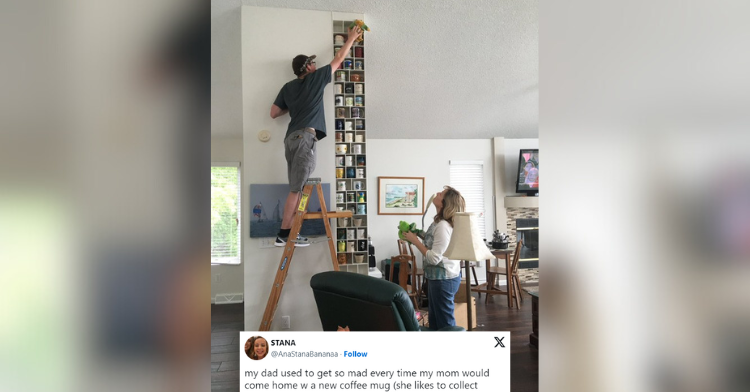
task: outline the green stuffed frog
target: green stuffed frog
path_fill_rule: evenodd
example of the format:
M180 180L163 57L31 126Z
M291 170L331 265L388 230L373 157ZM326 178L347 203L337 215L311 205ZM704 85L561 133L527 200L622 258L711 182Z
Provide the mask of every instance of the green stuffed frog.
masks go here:
M409 232L413 232L419 237L423 239L424 237L424 231L416 228L416 224L412 223L410 224L404 221L400 221L398 228L399 228L399 237L401 240L405 240L404 233Z

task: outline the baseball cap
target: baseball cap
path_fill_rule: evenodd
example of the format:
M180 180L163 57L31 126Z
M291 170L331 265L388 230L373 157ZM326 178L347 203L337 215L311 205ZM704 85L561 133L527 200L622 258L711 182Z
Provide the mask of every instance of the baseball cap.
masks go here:
M298 76L304 73L306 69L306 66L310 64L316 57L316 55L309 56L300 54L293 59L292 66L294 74Z

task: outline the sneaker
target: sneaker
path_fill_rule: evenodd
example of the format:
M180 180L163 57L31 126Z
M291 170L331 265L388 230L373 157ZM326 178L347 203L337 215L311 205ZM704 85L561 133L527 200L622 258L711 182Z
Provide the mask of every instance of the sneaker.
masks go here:
M286 245L286 241L278 236L277 235L274 245L277 247L283 247Z
M295 243L295 247L305 247L310 245L310 242L308 238L304 237L302 237L298 235L296 240L291 241ZM285 246L287 241L277 236L274 245L278 247L283 247Z
M307 237L303 237L298 235L296 239L297 240L291 241L295 243L295 247L305 247L310 245L311 243Z

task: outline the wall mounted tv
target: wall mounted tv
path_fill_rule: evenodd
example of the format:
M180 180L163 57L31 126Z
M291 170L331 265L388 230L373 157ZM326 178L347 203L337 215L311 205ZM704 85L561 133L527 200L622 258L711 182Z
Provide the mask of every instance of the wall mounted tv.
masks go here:
M538 196L539 192L539 149L521 149L519 153L519 157L518 174L516 184L516 193L524 193L529 196Z

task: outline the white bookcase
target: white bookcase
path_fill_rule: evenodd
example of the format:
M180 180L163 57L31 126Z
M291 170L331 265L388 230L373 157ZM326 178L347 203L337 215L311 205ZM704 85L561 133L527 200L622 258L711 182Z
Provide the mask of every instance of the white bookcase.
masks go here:
M368 233L367 202L370 196L367 187L367 160L366 91L365 40L354 44L341 66L334 74L335 138L336 196L335 205L337 210L350 210L353 214L353 218L341 218L337 221L336 238L337 254L340 270L364 274L368 274ZM346 40L348 26L352 23L353 19L345 20L334 19L332 40L335 55Z

